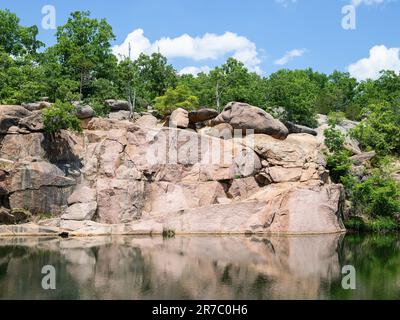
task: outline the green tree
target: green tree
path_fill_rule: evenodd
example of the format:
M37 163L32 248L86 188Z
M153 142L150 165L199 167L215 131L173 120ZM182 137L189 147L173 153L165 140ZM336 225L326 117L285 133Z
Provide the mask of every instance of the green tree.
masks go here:
M284 121L290 121L299 124L313 127L317 126L315 105L318 95L319 89L316 83L311 81L306 71L302 70L294 70L294 71L283 69L281 70L270 75L270 76L267 80L266 90L267 102L267 110L279 117Z
M166 91L165 95L156 98L155 108L163 115L167 115L172 113L172 111L178 108L182 108L189 111L196 109L199 105L198 98L191 93L189 88L183 85L178 85L175 89L171 88Z
M249 72L243 63L233 58L229 58L222 66L216 68L210 72L209 78L212 85L213 93L215 97L215 104L217 111L221 111L222 107L223 106L232 101L238 101L248 103L261 107L265 106L264 83L260 76L255 73Z
M135 73L135 77L138 84L137 90L138 94L148 103L151 104L155 99L157 97L164 95L168 88L174 87L177 83L177 75L175 70L172 66L168 64L167 59L159 53L155 53L150 56L143 54L141 54L134 64Z
M363 109L363 114L365 115L365 119L356 127L352 133L353 137L359 140L364 150L376 150L380 156L384 156L388 154L400 154L400 105L393 105L387 102L383 102L375 104L371 104L367 107Z
M116 65L116 58L111 52L111 46L110 41L115 39L111 26L103 19L99 20L89 18L90 14L88 11L82 12L77 11L72 13L66 24L59 27L56 34L57 38L56 50L60 57L59 58L63 68L63 73L69 76L72 80L79 81L79 93L82 98L86 98L93 88L92 84L95 79L104 78L108 78L115 71Z
M26 54L30 54L32 55L36 54L38 49L43 46L43 43L37 40L38 29L37 26L26 27L19 25L20 21L18 17L13 13L8 10L0 10L0 47L7 53L14 56L14 57L18 57Z

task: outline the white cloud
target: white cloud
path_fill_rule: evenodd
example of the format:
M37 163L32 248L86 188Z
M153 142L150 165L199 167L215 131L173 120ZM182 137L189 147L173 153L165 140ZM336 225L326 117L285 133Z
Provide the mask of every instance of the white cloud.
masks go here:
M210 72L211 68L208 66L204 66L200 67L190 66L191 67L186 67L182 69L179 73L181 75L186 74L190 74L194 76L196 76L200 73L202 73L202 72L207 74Z
M252 71L261 72L260 66L261 62L258 53L256 45L244 36L240 36L231 32L227 32L221 35L211 33L207 33L200 37L193 37L187 34L174 38L164 37L152 43L148 38L146 38L142 29L137 29L130 33L122 44L113 47L113 53L118 57L127 57L129 52L129 43L131 46L131 57L134 61L141 53L150 54L158 51L168 58L188 58L196 61L209 60L216 60L230 54L237 59L242 62Z
M297 0L275 0L275 2L285 7L287 7L291 4L293 4L297 3Z
M306 51L305 49L296 49L289 51L281 58L273 62L277 65L284 65L288 63L290 61L297 57L301 57Z
M370 50L370 54L368 58L362 59L348 66L348 70L351 75L360 81L368 79L375 79L379 78L380 71L385 70L391 70L396 72L400 72L400 48L387 48L383 45L375 46Z

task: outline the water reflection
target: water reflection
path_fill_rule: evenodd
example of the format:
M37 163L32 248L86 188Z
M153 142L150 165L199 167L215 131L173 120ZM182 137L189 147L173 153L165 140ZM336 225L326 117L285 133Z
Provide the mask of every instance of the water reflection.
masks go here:
M79 239L62 239L28 238L0 239L0 298L4 299L337 299L375 299L386 298L395 299L400 297L400 273L398 269L400 258L398 237L364 237L335 235L300 237L179 237L172 239L120 237L106 237ZM357 268L357 290L349 292L341 288L341 265L352 264ZM57 271L57 290L49 292L41 289L41 270L44 265L53 265Z

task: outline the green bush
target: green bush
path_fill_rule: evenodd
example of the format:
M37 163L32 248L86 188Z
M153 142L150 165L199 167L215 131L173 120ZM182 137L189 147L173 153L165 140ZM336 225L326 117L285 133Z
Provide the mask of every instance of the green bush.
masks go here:
M336 126L335 121L331 121L330 128L324 131L325 143L329 151L327 155L327 167L330 172L331 177L333 181L337 183L342 182L342 178L346 177L349 173L352 165L349 152L344 148L345 139L342 133L334 127Z
M365 108L363 112L367 117L352 131L352 136L361 142L363 149L368 150L375 150L379 155L383 156L389 154L400 154L400 107L391 105L387 103L380 103L376 104L372 104Z
M107 117L111 110L111 109L102 102L100 102L97 100L88 100L88 105L90 105L93 109L97 117Z
M63 129L70 129L77 132L81 132L82 130L80 125L80 121L75 114L75 108L71 103L57 101L54 105L48 108L43 111L43 118L44 122L45 130L50 133L56 133Z
M400 186L389 174L380 169L376 169L369 177L362 182L355 185L353 191L354 204L357 212L373 217L392 217L396 214L400 213Z

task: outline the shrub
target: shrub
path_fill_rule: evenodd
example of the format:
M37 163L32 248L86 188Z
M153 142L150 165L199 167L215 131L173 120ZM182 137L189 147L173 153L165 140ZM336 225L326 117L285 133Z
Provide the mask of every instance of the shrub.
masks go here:
M75 108L72 104L65 102L57 101L54 105L48 108L43 111L43 118L44 122L45 130L50 133L56 133L63 129L70 129L74 131L81 132L80 120L76 117L75 112Z
M366 214L372 217L393 217L395 214L400 213L400 185L388 174L381 169L377 169L364 181L355 185L353 192L354 202L356 211Z
M367 116L352 132L352 136L361 142L363 148L367 150L375 150L378 154L383 156L389 154L400 154L400 107L391 105L387 103L380 103L378 104L371 104L362 112Z
M350 160L350 155L348 151L344 148L345 139L343 135L339 130L335 129L335 125L332 121L330 128L324 131L325 139L325 143L330 153L327 156L327 167L330 172L332 180L337 183L342 182L342 178L348 175L352 164Z

